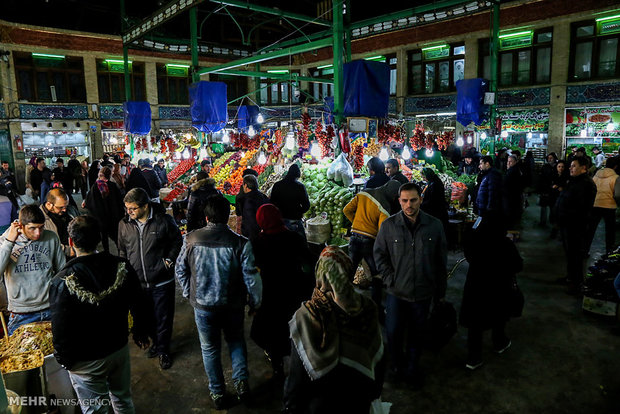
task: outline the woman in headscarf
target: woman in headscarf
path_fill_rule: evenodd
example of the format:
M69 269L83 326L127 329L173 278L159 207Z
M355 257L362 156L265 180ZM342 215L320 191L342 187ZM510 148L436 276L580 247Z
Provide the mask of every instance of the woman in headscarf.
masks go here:
M117 244L118 228L118 224L124 215L124 206L119 188L110 179L112 173L110 167L103 167L99 172L98 179L88 192L85 206L93 217L98 220L102 239L102 244L105 251L109 253L109 245L108 236Z
M92 162L88 171L88 184L89 188L93 186L97 180L98 178L100 167L100 160L96 160Z
M261 308L257 312L254 318L250 335L254 342L262 348L270 361L276 378L283 376L283 358L290 353L290 347L288 322L303 300L309 299L313 290L312 265L312 256L304 239L298 234L289 230L285 227L279 208L272 204L265 204L258 208L256 216L261 232L253 244L256 265L260 271L263 284L263 296ZM274 251L278 256L278 260L274 260Z
M383 344L377 314L377 307L371 299L356 293L349 279L351 272L351 262L347 255L336 246L328 246L323 251L316 266L316 285L310 300L303 303L289 322L292 342L290 373L286 381L284 392L284 408L286 413L368 413L372 401L380 396L383 383Z
M121 191L121 195L125 193L124 189L125 185L124 183L124 179L121 173L121 167L120 163L115 163L117 164L114 164L110 181L111 181L116 184L119 189Z
M445 196L445 186L433 169L427 167L422 170L424 176L427 184L422 193L423 200L420 208L425 212L439 219L444 226L444 231L446 231L448 227L448 203Z
M284 178L274 184L270 197L272 203L280 209L285 224L287 228L298 233L305 239L306 237L302 219L303 215L309 210L310 206L309 198L304 184L300 182L301 172L299 165L295 163L292 164Z
M125 183L125 190L127 194L131 189L136 188L141 188L145 190L149 195L153 193L151 187L140 169L141 168L133 168L130 173L128 178Z

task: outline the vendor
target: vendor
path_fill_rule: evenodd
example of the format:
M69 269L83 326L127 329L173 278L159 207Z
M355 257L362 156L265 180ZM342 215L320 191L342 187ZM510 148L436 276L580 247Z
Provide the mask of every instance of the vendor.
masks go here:
M399 162L395 159L389 159L386 163L386 173L391 180L395 180L403 184L410 182L405 175L400 171L399 166Z
M385 166L383 162L377 157L372 157L368 162L367 166L369 171L370 177L366 183L363 189L368 189L377 188L387 183L390 179L385 172Z
M470 150L465 154L464 158L459 165L458 174L459 176L463 174L470 175L476 175L480 172L478 167L479 161L475 150Z

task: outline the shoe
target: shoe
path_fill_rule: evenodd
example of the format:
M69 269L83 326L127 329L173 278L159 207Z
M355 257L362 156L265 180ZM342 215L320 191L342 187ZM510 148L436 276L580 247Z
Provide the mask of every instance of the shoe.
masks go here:
M172 360L169 354L160 354L159 357L159 362L161 369L165 370L169 369L172 365Z
M249 384L247 379L242 380L238 381L235 384L235 388L237 395L238 399L242 402L246 403L249 400L250 396L250 389Z
M158 356L159 354L155 346L151 346L148 350L146 354L147 358L154 358Z
M511 342L512 341L508 340L507 344L501 348L495 349L495 351L497 354L501 354L507 350L507 349L511 347Z
M475 361L467 362L465 366L468 369L472 371L473 371L479 368L483 365L483 361L479 360L481 361Z
M212 400L215 406L216 410L223 410L225 407L225 394L217 394L210 392L210 397Z

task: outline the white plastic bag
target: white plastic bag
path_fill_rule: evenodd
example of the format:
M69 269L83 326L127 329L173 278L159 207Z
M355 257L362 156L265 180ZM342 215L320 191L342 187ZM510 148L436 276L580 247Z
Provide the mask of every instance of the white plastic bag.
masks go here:
M341 153L332 164L328 167L327 175L328 179L332 179L338 182L343 182L344 186L348 187L352 184L353 180L353 170L351 166L347 160L345 153Z
M383 402L382 403L381 398L379 398L373 401L372 401L370 409L370 414L389 414L392 404L392 403L387 402Z

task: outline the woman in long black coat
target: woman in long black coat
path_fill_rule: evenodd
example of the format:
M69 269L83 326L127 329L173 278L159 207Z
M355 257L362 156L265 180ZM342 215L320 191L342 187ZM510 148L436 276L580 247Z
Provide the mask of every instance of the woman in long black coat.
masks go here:
M97 180L98 178L100 167L100 160L96 160L92 162L88 171L88 184L89 188L93 186Z
M264 204L258 210L256 214L261 233L253 242L253 249L255 257L255 264L259 268L263 285L263 294L262 305L254 317L250 335L256 344L265 350L267 356L271 361L275 376L281 376L283 372L283 358L290 353L289 328L288 322L303 300L310 299L314 286L314 279L312 275L312 256L303 237L285 227L280 211L272 204Z
M148 182L144 176L140 168L133 168L130 173L129 177L125 183L125 190L127 194L131 189L136 188L141 188L145 190L149 195L152 194L152 189Z
M446 231L448 227L448 203L445 196L445 186L441 180L431 168L423 168L423 174L427 182L427 185L422 194L423 198L422 203L420 208L425 212L439 219L444 226L444 231Z
M119 189L110 179L112 173L110 167L104 167L100 170L98 179L91 188L87 195L85 206L93 217L95 217L99 222L102 239L102 244L105 251L109 253L109 245L108 236L117 244L118 228L119 221L124 217L124 209L123 198Z
M469 242L465 244L464 252L470 268L467 273L460 313L460 324L468 329L468 357L466 367L474 370L482 364L482 339L483 331L491 329L494 348L496 352L501 353L509 347L511 342L505 333L505 326L511 315L511 308L512 288L517 273L522 270L523 262L513 242L506 237L506 231L494 224L485 224L484 218L478 228L471 232Z

